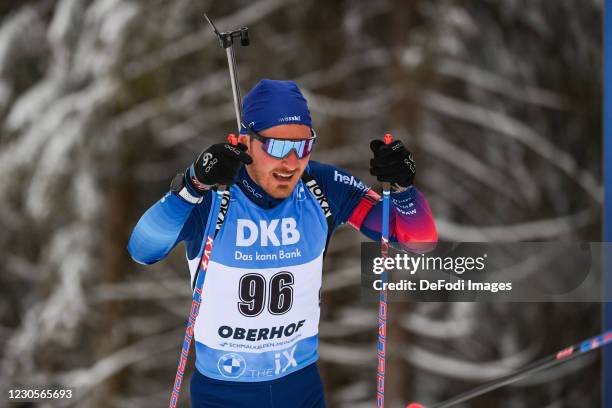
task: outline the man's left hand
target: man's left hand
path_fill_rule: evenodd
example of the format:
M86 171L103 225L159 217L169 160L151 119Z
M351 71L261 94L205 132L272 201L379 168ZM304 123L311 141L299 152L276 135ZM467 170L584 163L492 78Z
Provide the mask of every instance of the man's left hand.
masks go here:
M370 174L376 177L378 181L391 183L396 188L405 188L412 185L416 172L416 165L412 155L404 146L402 142L398 140L386 145L382 140L374 140L370 142L370 147L375 157L370 160Z

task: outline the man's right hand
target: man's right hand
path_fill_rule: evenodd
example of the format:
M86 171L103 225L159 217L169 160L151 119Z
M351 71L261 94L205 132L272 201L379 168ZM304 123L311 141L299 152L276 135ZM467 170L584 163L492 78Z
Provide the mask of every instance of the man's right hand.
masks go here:
M220 143L212 145L201 153L193 164L188 169L185 176L185 180L194 191L203 194L212 187L218 185L229 185L233 183L241 164L252 164L252 159L246 152L247 146L240 143L234 146L229 143Z

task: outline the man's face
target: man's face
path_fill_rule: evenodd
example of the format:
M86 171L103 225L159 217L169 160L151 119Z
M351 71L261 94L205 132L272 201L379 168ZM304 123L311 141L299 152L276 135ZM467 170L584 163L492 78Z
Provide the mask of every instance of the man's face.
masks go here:
M246 166L246 170L251 178L272 197L280 199L288 197L291 193L296 185L309 161L309 156L299 159L293 149L289 155L282 159L277 159L267 154L262 148L262 143L254 138L247 135L241 135L239 141L248 146L248 154L253 158L253 163ZM272 127L259 132L262 136L281 139L308 139L311 135L309 127L301 124L286 124Z

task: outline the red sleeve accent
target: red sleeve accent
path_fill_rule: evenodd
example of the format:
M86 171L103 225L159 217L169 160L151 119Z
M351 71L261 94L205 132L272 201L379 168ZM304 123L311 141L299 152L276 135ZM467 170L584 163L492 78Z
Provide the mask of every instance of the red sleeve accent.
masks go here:
M380 200L380 195L374 191L370 189L361 199L358 204L355 208L348 221L355 229L360 230L362 224L367 215L371 209Z

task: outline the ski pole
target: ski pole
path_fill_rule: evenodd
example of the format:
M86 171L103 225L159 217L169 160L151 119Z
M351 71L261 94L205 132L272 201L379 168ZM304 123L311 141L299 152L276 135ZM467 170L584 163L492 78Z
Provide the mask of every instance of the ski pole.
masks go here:
M203 15L219 39L220 44L226 51L231 84L232 88L233 100L237 123L238 135L240 132L242 120L240 87L238 80L238 74L236 66L235 54L233 48L234 38L240 38L240 42L242 46L248 46L250 43L247 27L242 27L238 29L226 32L219 32L210 18L205 14Z
M606 345L612 343L612 330L610 330L571 346L564 348L556 353L536 361L514 372L485 384L440 403L426 407L429 408L448 408L482 395L494 390L518 381L532 374L552 367L577 357ZM407 404L407 408L426 408L423 405L416 403Z
M206 237L201 246L199 254L200 260L195 277L195 288L193 294L191 309L181 351L180 357L169 405L170 408L176 408L183 381L190 348L193 339L195 322L198 315L202 298L202 287L205 275L209 262L214 240L222 225L229 201L229 193L226 193L225 186L219 186L213 197L205 231L203 236ZM211 230L214 223L215 227L211 233Z
M378 315L378 335L377 358L377 407L382 408L384 407L386 344L387 312L387 292L383 288L380 292ZM388 256L389 242L390 185L390 182L383 182L383 208L381 238L381 255L385 258ZM390 144L392 141L392 134L385 134L384 139L385 144ZM387 275L385 270L380 278L384 284L387 280Z
M219 185L213 197L204 235L206 238L203 242L199 253L200 261L194 278L195 282L191 308L174 384L169 405L170 408L175 408L178 403L179 396L183 381L190 348L194 334L193 330L199 311L202 298L202 287L205 275L207 269L214 240L223 223L229 202L229 193L224 185ZM244 27L233 31L220 33L216 28L210 18L204 13L205 18L213 29L214 33L218 36L221 46L226 49L234 106L236 115L238 135L241 127L241 99L234 53L233 48L233 38L240 38L242 46L249 46L248 28ZM229 144L237 145L237 136L229 133L228 138ZM215 214L216 220L214 230L210 234Z

